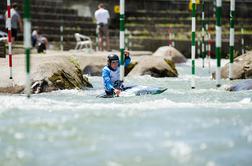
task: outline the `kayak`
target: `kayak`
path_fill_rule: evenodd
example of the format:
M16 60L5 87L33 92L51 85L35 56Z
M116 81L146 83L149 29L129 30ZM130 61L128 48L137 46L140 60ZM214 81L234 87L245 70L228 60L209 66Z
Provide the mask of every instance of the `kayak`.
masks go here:
M132 86L130 87L126 87L125 90L122 91L120 96L118 97L134 96L151 95L161 94L162 93L166 91L168 89L166 88L157 87L141 86ZM113 98L118 96L112 95L108 95L105 93L101 93L103 94L96 96L99 98Z

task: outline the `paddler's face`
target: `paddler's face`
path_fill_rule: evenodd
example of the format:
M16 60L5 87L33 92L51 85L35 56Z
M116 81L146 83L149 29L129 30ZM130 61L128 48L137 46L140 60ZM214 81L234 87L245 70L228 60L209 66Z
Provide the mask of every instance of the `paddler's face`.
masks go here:
M115 70L118 66L119 61L117 60L113 61L111 61L111 68L113 68Z

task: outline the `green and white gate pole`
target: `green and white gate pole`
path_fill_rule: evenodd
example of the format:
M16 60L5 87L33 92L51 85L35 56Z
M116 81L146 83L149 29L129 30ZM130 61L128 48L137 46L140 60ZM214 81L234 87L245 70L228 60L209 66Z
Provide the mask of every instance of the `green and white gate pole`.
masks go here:
M61 33L60 40L60 50L63 51L64 49L64 43L63 45L64 39L63 33L64 31L63 22L62 20L62 25L60 27L60 35Z
M129 32L126 28L125 30L125 48L128 49L129 49Z
M235 11L235 0L230 0L230 55L229 59L230 57L229 70L229 79L232 80L233 80L233 70L234 54L234 49L235 33L234 23Z
M96 51L99 51L99 25L97 23L96 30Z
M202 0L202 23L201 36L202 42L201 40L202 45L200 46L202 46L201 50L203 51L201 51L202 55L201 53L202 59L202 66L204 69L205 63L205 56L206 52L205 45L205 2L206 1Z
M200 37L197 37L197 54L199 58L201 55L201 41Z
M206 36L207 44L207 51L206 49L207 53L208 61L208 65L209 73L211 73L211 36L208 24L206 24L206 28L207 32Z
M9 62L10 74L9 79L13 79L12 72L12 40L11 25L11 1L9 0L7 0L7 21L8 37L8 46Z
M31 39L31 23L30 18L31 20L30 11L30 0L24 0L24 17L23 22L24 20L24 45L26 57L26 91L25 89L28 98L29 96L30 98L31 90L30 71L30 57Z
M242 25L241 32L242 36L241 37L241 43L242 51L242 55L245 54L245 48L244 35L244 29Z
M216 86L219 87L221 86L221 55L222 39L222 30L221 23L222 7L222 0L216 0L216 50L215 48L217 61L216 74Z
M125 43L125 31L124 33L125 29L125 0L120 0L120 54L121 52L120 61L120 80L123 81L124 77L124 61L125 57L124 59Z
M192 40L191 53L192 69L191 87L193 89L195 89L195 62L196 46L195 48L196 40L195 42L196 32L195 34L196 30L196 0L192 0Z

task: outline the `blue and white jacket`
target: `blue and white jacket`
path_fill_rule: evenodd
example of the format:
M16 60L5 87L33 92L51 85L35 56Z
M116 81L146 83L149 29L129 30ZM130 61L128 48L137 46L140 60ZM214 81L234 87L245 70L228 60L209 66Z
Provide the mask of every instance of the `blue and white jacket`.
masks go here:
M120 80L120 63L117 68L114 70L112 70L109 66L105 66L102 71L103 82L105 91L109 92L113 91L113 90L115 83L116 82ZM129 56L125 58L125 67L126 67L130 64L131 60L131 59Z

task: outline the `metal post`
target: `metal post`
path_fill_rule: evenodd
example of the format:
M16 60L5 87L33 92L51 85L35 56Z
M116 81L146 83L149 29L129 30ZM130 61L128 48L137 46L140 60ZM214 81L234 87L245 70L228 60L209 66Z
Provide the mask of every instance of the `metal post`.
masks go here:
M195 89L195 56L196 50L195 45L196 41L195 43L195 38L196 32L195 34L196 28L196 0L192 0L192 43L191 54L192 68L192 72L191 87L193 89Z
M63 44L64 40L63 31L64 33L63 22L62 25L60 27L60 34L61 32L60 41L60 50L63 51L64 49L64 45Z
M221 86L221 54L222 38L222 30L221 23L222 7L222 0L216 0L216 54L217 60L216 77L216 86L219 87Z
M97 23L96 30L96 51L99 51L99 25Z
M132 35L130 31L129 34L129 46L128 50L131 50L132 48Z
M208 24L206 24L207 33L206 37L207 35L207 39L206 39L208 44L207 45L207 53L208 57L207 55L208 59L208 64L209 74L211 71L211 36Z
M201 57L201 44L200 37L197 37L197 53L198 57Z
M26 91L25 89L28 98L29 96L30 98L31 90L30 71L30 57L31 39L31 32L30 11L30 0L24 0L24 33L24 45L26 57Z
M201 37L202 41L201 42L202 46L201 44L202 48L201 47L202 51L201 53L202 58L202 65L203 69L205 65L204 59L205 61L205 52L206 54L205 45L205 2L206 1L202 0L202 22Z
M175 47L175 35L173 31L171 35L172 41L172 47L176 48Z
M229 79L232 80L233 78L233 70L234 54L234 47L235 33L234 24L235 8L235 0L230 0L230 55L229 59L230 57L229 70Z
M120 80L123 81L124 77L124 58L125 42L125 25L124 27L125 21L125 0L120 0L120 54L121 52L120 61Z
M6 23L7 21L8 37L8 46L9 62L10 74L9 79L13 79L12 68L12 39L11 24L11 1L9 0L7 0L7 18Z
M245 48L244 35L244 29L242 25L241 32L242 36L241 37L241 43L242 51L242 55L245 54Z
M129 33L127 29L125 29L125 48L128 49L129 49Z

